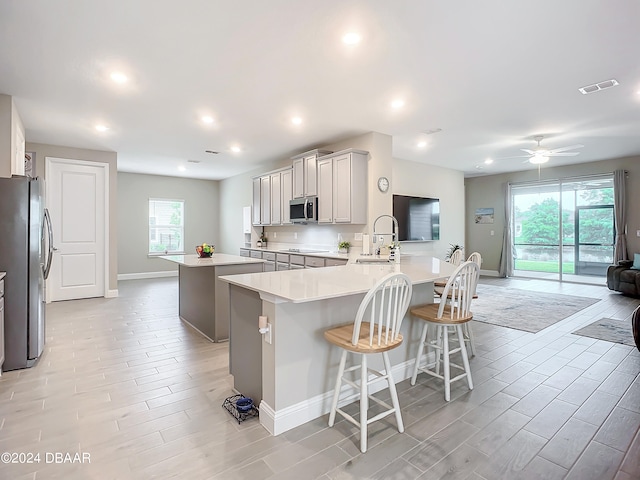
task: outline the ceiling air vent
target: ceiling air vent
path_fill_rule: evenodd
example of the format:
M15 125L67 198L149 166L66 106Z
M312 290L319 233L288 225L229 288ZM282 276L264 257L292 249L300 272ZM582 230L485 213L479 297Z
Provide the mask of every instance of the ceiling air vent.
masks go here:
M187 159L188 163L192 163L197 164L202 162L199 160L193 160L189 159L188 161Z
M206 150L205 153L212 154L216 155L220 153L221 152L210 150Z
M579 88L578 90L583 94L587 94L592 93L613 87L619 85L618 81L614 79L610 79L605 81Z

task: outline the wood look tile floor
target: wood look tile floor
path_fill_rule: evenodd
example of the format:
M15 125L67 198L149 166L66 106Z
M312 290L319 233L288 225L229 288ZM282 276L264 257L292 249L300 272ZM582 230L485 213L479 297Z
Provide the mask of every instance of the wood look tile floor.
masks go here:
M486 479L640 479L640 353L635 348L577 336L570 333L602 317L626 319L640 302L608 291L605 287L558 283L540 280L482 278L480 282L538 291L542 302L546 292L601 298L599 302L536 334L475 322L477 354L471 361L475 387L471 392L460 381L452 390L452 402L445 402L440 382L422 375L413 387L405 380L398 385L406 431L399 435L392 419L371 425L368 454L360 454L357 429L343 420L328 429L326 416L272 438L254 418L239 425L222 407L223 399L233 394L228 368L228 344L212 344L181 323L177 315L177 279L120 281L120 298L58 302L47 306L46 351L35 368L4 373L0 379L0 452L40 455L40 463L24 463L29 457L12 456L17 463L0 463L0 479L136 479L159 478L211 479Z

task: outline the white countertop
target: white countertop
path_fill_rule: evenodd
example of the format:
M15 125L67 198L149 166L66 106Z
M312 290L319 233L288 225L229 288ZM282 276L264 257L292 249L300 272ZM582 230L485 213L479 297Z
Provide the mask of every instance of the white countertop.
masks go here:
M211 266L234 265L253 263L264 263L264 260L247 257L243 257L235 255L223 254L214 253L211 258L199 258L196 254L184 255L174 255L160 256L160 258L188 267L206 267Z
M426 283L439 279L447 278L457 267L434 257L414 255L401 257L401 264L362 264L352 263L342 266L232 275L218 277L223 281L287 301L299 303L333 298L367 292L380 278L395 271L399 271L408 275L414 284Z

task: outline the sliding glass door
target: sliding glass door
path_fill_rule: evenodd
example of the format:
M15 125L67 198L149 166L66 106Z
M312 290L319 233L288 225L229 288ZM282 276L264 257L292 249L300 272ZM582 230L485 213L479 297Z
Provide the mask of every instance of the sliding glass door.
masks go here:
M613 211L613 175L587 177L512 185L512 219L515 256L515 275L562 280L586 281L605 276L607 265L613 263L614 228Z

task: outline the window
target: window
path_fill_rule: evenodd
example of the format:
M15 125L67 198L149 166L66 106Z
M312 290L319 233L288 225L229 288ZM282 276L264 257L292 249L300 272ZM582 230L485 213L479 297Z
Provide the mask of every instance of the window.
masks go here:
M184 253L184 200L156 199L149 199L149 254Z

